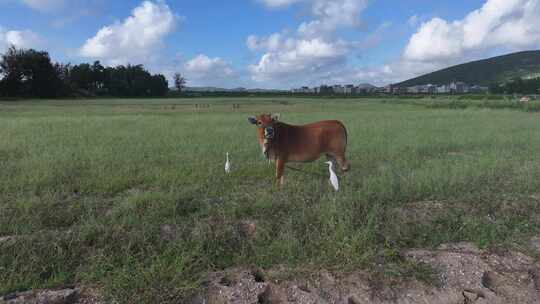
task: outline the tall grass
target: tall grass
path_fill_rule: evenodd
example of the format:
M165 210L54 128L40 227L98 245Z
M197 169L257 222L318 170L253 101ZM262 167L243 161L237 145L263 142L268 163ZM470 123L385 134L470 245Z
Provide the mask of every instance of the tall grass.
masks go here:
M367 100L341 100L277 99L235 99L241 110L233 110L227 99L198 99L197 103L211 103L210 108L196 109L189 101L153 100L146 101L44 102L0 105L0 236L19 236L13 240L0 243L0 293L79 282L103 286L109 297L123 303L148 302L177 302L198 288L206 272L242 265L269 268L279 265L309 269L325 268L338 271L369 267L382 260L406 272L396 252L404 248L436 246L444 242L473 241L482 246L503 244L539 231L540 209L536 196L540 187L540 127L535 114L507 110L489 111L466 107L459 111L390 104ZM261 112L280 112L284 121L298 124L324 119L341 119L349 130L348 154L353 171L341 175L341 192L334 193L326 179L287 170L285 187L279 191L273 185L273 169L263 159L247 116ZM441 203L445 212L434 212L425 220L412 220L407 214L414 202ZM244 219L256 223L257 232L253 238L243 237L237 224ZM304 170L325 175L327 169L321 161L301 166ZM231 154L233 173L225 176L223 165L226 151ZM164 237L165 225L170 229Z

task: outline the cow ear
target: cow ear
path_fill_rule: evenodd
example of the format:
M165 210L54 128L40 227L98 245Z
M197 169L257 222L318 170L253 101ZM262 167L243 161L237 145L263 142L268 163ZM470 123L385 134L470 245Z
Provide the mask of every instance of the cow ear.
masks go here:
M248 120L251 124L257 124L257 119L254 117L249 117Z
M275 113L271 115L272 120L277 121L279 121L281 116L281 114L279 113Z

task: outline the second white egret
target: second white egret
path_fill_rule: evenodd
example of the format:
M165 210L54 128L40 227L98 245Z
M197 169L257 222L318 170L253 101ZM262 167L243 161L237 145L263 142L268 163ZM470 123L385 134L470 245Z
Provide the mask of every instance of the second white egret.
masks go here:
M334 189L337 191L339 190L339 182L337 176L334 171L333 168L333 163L330 161L326 162L325 163L329 165L330 178L330 182Z
M231 164L229 158L229 154L227 151L226 156L225 171L226 173L230 173L231 171Z

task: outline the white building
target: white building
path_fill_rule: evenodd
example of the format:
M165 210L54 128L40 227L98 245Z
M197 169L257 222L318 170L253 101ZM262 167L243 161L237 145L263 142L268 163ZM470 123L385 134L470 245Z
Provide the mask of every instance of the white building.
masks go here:
M334 94L344 94L345 90L343 86L339 85L334 85L332 88Z
M302 94L311 94L315 93L315 89L304 86L304 87L293 89L292 90L293 93Z
M462 82L452 82L450 85L450 91L454 93L460 94L469 92L469 87L466 83Z
M348 95L355 94L356 94L356 89L354 85L346 85L344 88L344 94L350 94Z
M437 91L438 94L446 94L450 93L450 86L448 85L441 85L439 86L438 86L436 91Z
M407 87L407 93L416 94L420 93L421 91L421 86L409 86L411 87Z

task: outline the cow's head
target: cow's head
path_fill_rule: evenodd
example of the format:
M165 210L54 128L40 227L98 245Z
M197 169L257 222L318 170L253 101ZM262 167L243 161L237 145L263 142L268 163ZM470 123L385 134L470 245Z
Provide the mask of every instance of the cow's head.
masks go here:
M253 117L249 117L248 120L251 124L257 125L257 133L259 142L263 149L263 153L266 155L271 142L276 136L275 124L279 119L280 114L263 114Z

